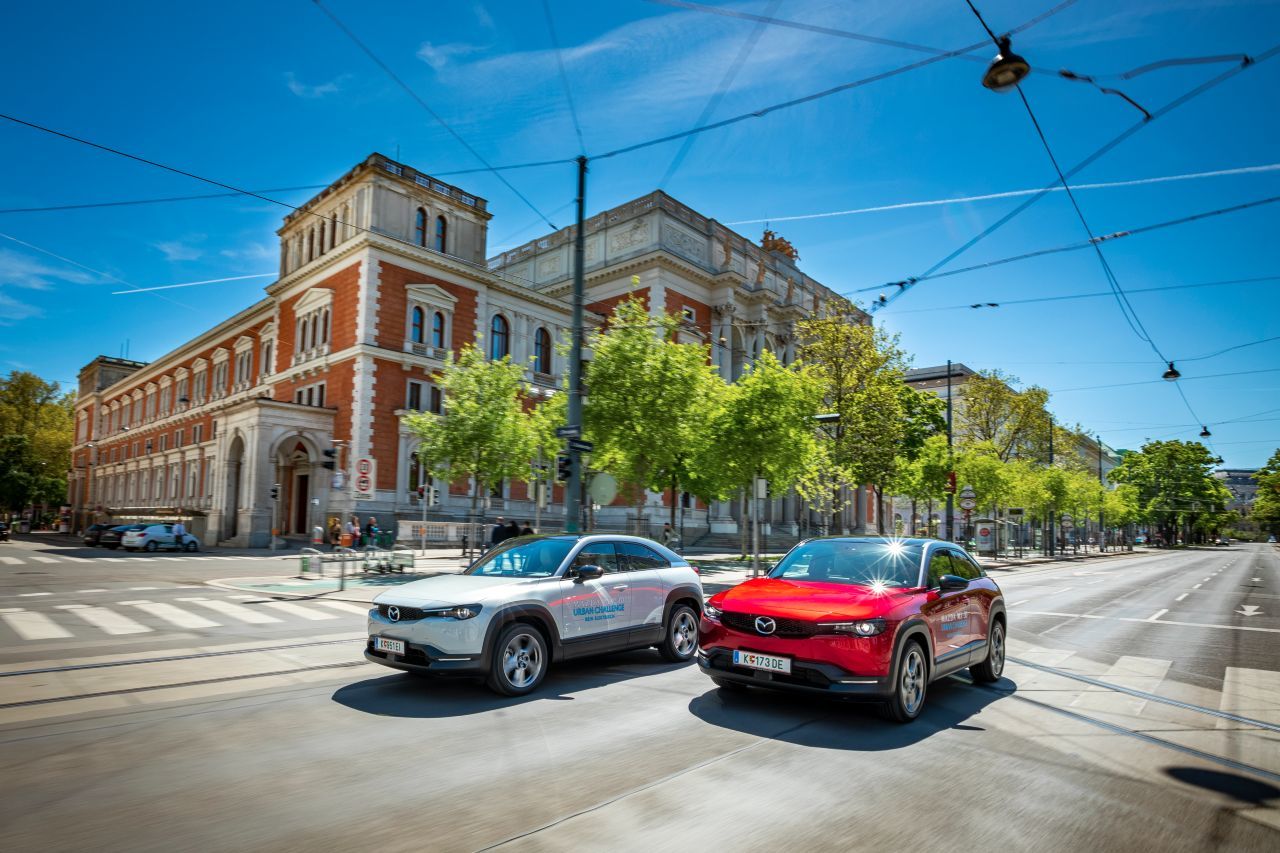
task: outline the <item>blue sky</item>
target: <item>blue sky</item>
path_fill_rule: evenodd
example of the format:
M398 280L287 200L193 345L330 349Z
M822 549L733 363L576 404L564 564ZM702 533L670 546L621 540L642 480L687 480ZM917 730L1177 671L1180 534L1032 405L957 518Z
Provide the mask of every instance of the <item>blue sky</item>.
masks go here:
M272 189L328 183L375 149L437 174L479 164L385 76L308 0L218 4L48 2L13 7L0 40L1 111L245 188ZM769 218L800 252L802 269L837 290L851 291L918 274L1020 202L1016 197L785 221L785 217L1034 189L1054 179L1051 166L1016 95L995 95L980 86L981 64L951 58L877 83L699 136L663 188L722 223ZM137 206L1 215L0 246L0 372L21 367L64 382L98 353L150 360L260 297L266 277L129 296L120 281L143 287L274 272L282 207L239 197ZM876 315L922 366L952 359L980 369L997 368L1054 391L1051 406L1062 421L1082 424L1114 446L1137 447L1146 438L1194 438L1199 429L1149 346L1131 332L1112 297L955 309L950 306L1107 291L1107 283L1092 251L1053 255L920 284ZM580 153L540 3L328 0L333 11L492 164L572 157ZM750 21L634 0L601 3L550 0L587 151L594 154L693 126L758 25ZM1146 127L1074 178L1074 183L1108 183L1242 169L1248 172L1078 191L1077 197L1094 233L1105 234L1280 194L1280 57L1249 69ZM1259 466L1280 443L1280 340L1193 362L1189 359L1280 334L1279 280L1133 294L1131 301L1159 349L1178 362L1185 394L1227 465ZM1013 47L1039 69L1114 74L1167 58L1262 52L1280 40L1280 3L1082 0L1016 37ZM1106 257L1126 291L1280 275L1280 203L1106 243ZM10 167L0 188L0 209L216 193L211 187L0 120L0 150ZM924 54L795 29L766 26L711 117L720 119L918 61ZM714 6L948 49L980 41L984 35L962 0L834 2L760 0ZM1085 85L1038 73L1023 85L1060 163L1071 166L1141 117L1132 106ZM1085 235L1064 194L1055 192L953 263L958 267L1081 240ZM593 163L587 205L592 212L649 192L669 173L680 142ZM490 200L492 250L517 245L549 229L491 174L449 179ZM1225 65L1176 66L1123 81L1106 79L1152 111L1229 67ZM570 222L574 181L572 166L508 172L508 179L559 227ZM994 30L1007 31L1053 4L991 0L979 4ZM310 191L267 193L296 204ZM758 240L761 223L736 226Z

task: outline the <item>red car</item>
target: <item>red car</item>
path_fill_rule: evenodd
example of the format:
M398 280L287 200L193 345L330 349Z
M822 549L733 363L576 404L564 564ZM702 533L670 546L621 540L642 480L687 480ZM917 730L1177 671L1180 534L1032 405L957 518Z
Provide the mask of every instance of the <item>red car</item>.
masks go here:
M978 682L994 682L1000 678L1005 660L1006 612L1001 590L960 546L934 540L873 537L828 537L799 543L763 578L751 580L707 599L700 624L699 666L723 690L751 686L834 695L881 702L889 719L908 723L921 713L929 683L968 666Z

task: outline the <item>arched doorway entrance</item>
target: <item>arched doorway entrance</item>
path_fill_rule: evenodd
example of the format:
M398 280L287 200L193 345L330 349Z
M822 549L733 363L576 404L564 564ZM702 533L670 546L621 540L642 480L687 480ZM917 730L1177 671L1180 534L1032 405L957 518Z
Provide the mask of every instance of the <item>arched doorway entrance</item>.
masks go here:
M222 539L233 539L238 533L238 520L244 464L245 445L242 437L238 433L230 445L225 468L226 484L223 518L223 532Z
M296 439L289 439L282 444L277 455L277 482L280 486L280 511L276 523L285 535L310 535L313 517L317 517L312 511L312 499L317 492L317 485L313 471L313 460L311 452L305 443Z

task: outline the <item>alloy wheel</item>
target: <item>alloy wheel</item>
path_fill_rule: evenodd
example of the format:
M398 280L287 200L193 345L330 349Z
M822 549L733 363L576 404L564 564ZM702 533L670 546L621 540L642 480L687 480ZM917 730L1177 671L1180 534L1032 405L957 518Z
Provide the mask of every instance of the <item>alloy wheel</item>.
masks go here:
M899 689L903 707L909 716L916 716L924 699L925 671L923 659L917 647L913 646L908 652L903 663Z
M682 610L677 616L672 627L672 644L676 652L682 657L687 657L692 654L696 647L698 639L698 629L696 621L692 613L687 610Z
M993 626L990 643L990 668L993 675L999 677L1002 673L1005 660L1005 651L1002 625L998 624Z
M503 670L505 678L513 687L524 688L536 682L540 675L543 667L543 655L540 645L535 638L525 632L511 637L503 653Z

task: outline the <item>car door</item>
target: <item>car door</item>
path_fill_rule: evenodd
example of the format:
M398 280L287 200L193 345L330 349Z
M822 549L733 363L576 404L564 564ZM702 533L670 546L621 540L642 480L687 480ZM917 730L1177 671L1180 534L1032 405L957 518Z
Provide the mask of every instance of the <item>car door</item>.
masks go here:
M614 542L590 542L582 546L572 561L568 574L562 580L561 612L562 640L566 656L593 653L627 645L633 612L631 605L631 579L629 573L621 571L620 560ZM586 565L599 565L605 573L599 578L582 581L572 578L573 570Z
M968 663L969 651L965 648L969 641L970 635L969 623L971 619L967 590L943 592L939 589L940 578L944 575L957 574L951 556L946 549L938 548L930 552L927 577L928 592L926 601L921 609L930 630L934 645L935 669L949 672Z
M631 639L632 643L657 642L661 640L665 605L669 586L667 578L670 563L655 550L642 544L633 542L618 542L616 546L620 557L625 563L632 599L631 605L633 612Z
M950 555L952 560L953 574L968 580L970 585L965 594L968 618L965 630L967 643L974 654L981 655L981 645L986 641L988 626L987 614L989 610L990 602L986 595L981 570L968 555L953 550Z

